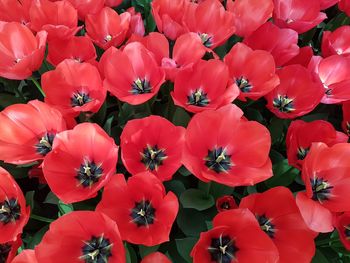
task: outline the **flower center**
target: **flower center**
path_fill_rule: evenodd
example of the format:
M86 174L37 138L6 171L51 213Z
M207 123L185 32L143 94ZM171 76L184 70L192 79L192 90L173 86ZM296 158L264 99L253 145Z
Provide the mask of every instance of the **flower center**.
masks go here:
M78 92L74 93L71 99L71 105L74 107L78 106L82 106L87 103L91 101L91 97L90 99L89 94L85 94L87 93L76 91Z
M279 111L287 113L291 112L295 110L293 103L293 99L288 98L288 96L286 95L278 95L276 99L275 97L273 100L273 106L279 110Z
M324 200L328 200L331 192L331 190L333 187L325 180L322 178L313 177L315 178L309 180L311 181L313 195L312 198L315 201L319 201L321 204Z
M147 200L143 200L143 201L135 203L135 207L132 210L130 215L132 218L132 222L134 222L138 227L143 226L148 226L149 224L153 224L155 219L155 214L156 210L152 207L151 202Z
M4 243L6 244L0 244L0 262L7 262L7 259L9 254L11 250L11 245L8 243Z
M198 33L199 37L200 36L202 43L204 46L209 48L213 45L212 40L212 36L209 35L205 33Z
M113 245L114 244L110 243L109 239L104 238L103 235L99 237L92 236L92 238L91 239L87 241L83 241L85 245L82 247L82 251L83 255L79 259L83 259L85 263L104 263L108 262L108 258L112 256L111 250Z
M7 199L0 203L0 222L4 224L5 225L11 222L14 222L20 218L21 214L21 208L19 204L18 205L18 200L14 198L10 198L12 199Z
M308 148L305 149L301 147L298 147L297 152L297 156L298 160L304 160L310 149Z
M37 154L38 153L43 156L45 156L52 150L52 146L55 136L55 134L50 132L46 132L43 137L41 137L39 141L35 146Z
M249 80L245 78L242 75L240 78L236 79L236 84L243 93L249 93L251 91L252 87L252 86L249 82Z
M209 252L211 257L211 262L220 263L230 263L235 258L235 254L238 250L238 248L234 245L234 241L228 236L223 236L221 234L219 238L212 238L210 247L208 249Z
M261 229L271 238L273 238L275 233L275 226L271 223L271 219L269 219L264 215L261 216L257 215L256 217L259 223Z
M188 100L187 104L192 105L198 106L200 107L204 107L208 105L209 104L209 100L206 93L202 90L201 89L197 89L193 92L188 96L187 95Z
M104 38L105 42L107 42L111 41L113 37L110 35L108 35Z
M346 239L350 239L350 225L348 225L344 226L345 230L344 228L344 233L346 237Z
M102 164L97 165L94 161L91 162L87 160L84 160L84 163L80 165L80 167L77 171L77 176L74 177L78 180L80 185L84 187L91 187L93 184L98 182L100 178L103 174Z
M164 160L168 157L165 153L165 149L158 149L158 145L153 146L147 145L147 147L143 149L143 152L140 152L141 158L141 162L145 165L147 170L151 170L152 171L156 170L157 171L160 165L162 165Z
M150 87L150 82L144 79L141 79L139 78L133 82L131 86L131 90L130 92L134 95L140 94L151 93L152 89L151 85Z
M206 158L204 159L205 161L205 165L210 169L218 173L222 172L226 172L231 169L232 164L231 161L231 155L226 155L226 150L222 147L218 147L220 148L215 148L212 150L208 150L208 154Z

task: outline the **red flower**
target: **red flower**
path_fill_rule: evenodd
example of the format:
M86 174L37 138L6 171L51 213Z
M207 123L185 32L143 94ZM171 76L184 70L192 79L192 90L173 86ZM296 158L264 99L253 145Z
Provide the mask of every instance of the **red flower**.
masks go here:
M191 120L187 128L183 163L189 171L201 180L206 182L213 181L230 186L235 186L252 185L265 180L272 176L271 162L268 155L271 143L270 135L267 129L262 125L253 121L248 121L242 117L243 113L239 108L232 104L223 107L215 111L209 110L196 114Z
M350 102L344 102L342 105L343 118L342 125L343 130L349 137L350 135Z
M144 23L141 14L142 13L136 12L134 7L131 7L125 11L130 14L131 18L130 19L130 24L129 29L127 33L127 38L128 38L133 34L140 36L144 36L145 34L145 30Z
M127 183L121 173L114 176L104 190L101 202L97 206L96 211L103 212L111 218L116 221L119 227L122 239L134 244L140 244L148 246L154 246L160 244L169 240L169 234L177 214L179 206L177 198L171 191L166 194L165 189L161 181L152 174L148 172L143 172L130 177Z
M308 153L313 142L322 142L330 146L340 142L346 143L348 139L348 136L341 132L337 132L332 125L332 124L326 121L320 120L313 121L308 123L301 120L296 120L291 123L288 129L286 140L287 152L288 160L289 164L299 169L301 169L305 159Z
M317 76L300 65L290 65L278 70L277 73L280 79L280 84L270 93L265 96L268 102L267 108L279 118L288 118L292 119L306 114L310 112L319 104L324 93L323 86Z
M17 253L17 251L22 244L22 241L19 234L14 241L12 241L0 244L0 262L5 263L11 263L15 262L14 259ZM37 263L35 262L30 262L27 261L22 263ZM19 263L21 262L16 262Z
M115 222L103 214L91 211L74 211L59 218L54 222L50 224L50 228L45 234L40 244L35 247L35 252L38 262L49 262L53 263L70 262L98 262L121 263L125 263L125 251L118 228Z
M182 153L184 142L185 129L174 125L166 119L161 117L152 115L152 116L145 118L132 120L127 123L121 135L122 161L128 171L132 174L148 171L154 174L162 181L170 180L175 172L179 169L181 165Z
M280 262L289 263L299 262L310 263L315 253L314 233L309 230L300 213L293 195L288 188L282 187L275 187L263 193L252 194L242 199L239 208L248 208L255 216L262 230L269 236L276 246L279 252L279 258Z
M52 146L56 133L60 132L66 129L66 125L61 114L58 110L52 108L46 104L37 100L28 102L28 104L16 104L9 106L0 113L0 121L2 128L0 131L0 160L10 163L19 164L26 164L43 159L48 152L51 151Z
M78 16L80 20L84 21L86 16L89 14L97 14L104 6L105 0L67 0L77 9L78 13Z
M86 24L87 35L91 38L94 43L103 49L107 49L112 46L120 46L124 41L129 28L130 21L131 17L130 13L126 12L120 15L110 7L106 7L96 14L87 15L85 22Z
M226 195L221 197L216 200L216 207L218 211L219 212L220 212L237 208L237 205L233 197L228 195Z
M119 5L124 1L122 0L105 0L105 5L111 7L115 7Z
M0 167L0 233L1 231L0 240L0 244L10 242L15 240L18 235L22 233L23 228L28 221L30 212L30 207L26 207L25 199L21 189L11 175L7 171Z
M147 101L157 94L165 79L165 73L157 64L152 53L139 43L130 43L121 51L113 47L107 50L103 55L100 61L100 69L105 75L104 85L110 92L120 100L133 105L141 104Z
M327 104L332 104L350 100L350 58L345 58L338 55L334 55L323 59L318 57L314 60L317 62L310 66L318 75L324 87L324 95L321 102Z
M172 263L165 255L159 252L155 252L148 255L142 259L141 263Z
M71 203L81 201L95 196L98 190L104 186L115 172L118 155L118 146L115 145L114 140L107 135L97 124L87 123L83 123L77 125L73 130L65 131L57 134L53 145L53 149L46 157L43 164L43 170L45 178L52 191L65 203Z
M81 27L78 27L78 18L76 9L67 1L52 2L48 0L33 0L32 4L30 8L30 13L31 29L37 32L41 30L44 30L48 32L48 40L59 39L68 39L75 35L79 31Z
M339 55L346 56L346 57L350 56L350 26L345 25L347 26L343 26L339 27L335 30L333 32L329 31L325 31L323 32L322 43L322 53L323 57L327 57L333 55Z
M256 30L268 20L272 15L274 5L272 0L238 0L234 1L230 0L227 3L227 10L234 14L234 24L236 28L235 34L242 37L246 37Z
M152 10L152 14L156 23L158 31L164 34L168 39L174 40L185 32L185 30L182 24L183 14L185 9L187 5L187 0L153 0L151 3Z
M340 0L340 2L338 4L339 9L344 12L349 16L350 14L350 1L348 0Z
M320 0L307 1L301 0L274 0L274 14L273 18L276 25L283 28L290 28L296 31L300 34L305 32L316 26L326 19L327 17L325 13L320 12L321 9L320 4Z
M228 67L220 60L211 60L207 61L201 60L192 67L185 70L180 71L176 76L174 84L174 90L171 94L175 104L191 112L195 113L211 109L216 109L222 106L229 104L238 96L239 92L238 87L233 83L229 77Z
M313 51L312 47L308 46L306 46L301 48L300 47L298 55L295 56L291 59L288 62L284 63L284 66L290 65L297 64L301 65L307 68L309 65L313 57Z
M102 81L99 72L96 67L88 63L80 63L76 61L67 59L60 63L55 70L49 71L42 75L42 86L46 95L45 100L48 104L52 105L61 111L65 115L69 115L78 116L80 112L97 112L106 98L106 90L102 85Z
M228 65L230 77L233 79L240 90L240 99L245 100L245 98L257 99L265 95L274 89L279 83L279 79L275 72L275 64L273 56L269 52L262 50L253 50L244 44L240 43L237 43L224 58L224 62Z
M16 22L6 23L0 21L0 41L1 45L0 52L0 76L9 79L19 79L17 80L25 79L32 75L32 72L40 68L44 57L47 33L43 31L38 32L36 36L25 26Z
M340 239L344 246L347 250L350 250L350 212L347 212L343 214L336 217L335 223L335 227L336 227L339 234Z
M30 20L29 15L29 9L32 2L32 0L19 0L15 1L11 0L0 0L0 21L11 22L18 22L24 25L28 25Z
M35 251L31 249L24 249L19 255L15 257L11 263L38 263L38 262L35 255Z
M320 0L320 4L321 10L324 10L335 5L340 1L338 0Z
M350 186L350 145L345 143L339 143L329 147L323 143L314 143L303 164L302 177L306 187L306 194L300 192L297 197L297 203L305 221L312 230L318 232L331 232L333 229L331 212L337 212L350 211L350 204L348 201L350 197L350 193L348 190Z
M261 50L265 50L271 53L275 60L277 66L281 66L288 61L294 57L299 53L298 38L298 34L294 30L288 29L283 29L279 28L270 22L267 22L254 32L250 35L244 39L244 43L250 47L255 50L259 49Z
M225 211L218 214L213 220L214 228L201 234L199 240L192 250L191 255L193 258L193 263L232 262L272 262L278 262L278 252L275 246L269 237L261 230L257 221L252 213L247 209L235 209L233 210Z
M234 22L234 18L232 13L225 10L225 9L219 0L207 0L198 4L191 2L187 4L189 6L185 9L180 12L184 12L183 23L187 31L196 33L200 35L203 45L208 48L213 49L218 46L224 43L228 38L234 34L235 30Z
M53 65L56 66L64 60L67 59L73 59L79 62L87 62L92 64L96 64L95 58L96 60L96 51L94 46L92 42L89 37L83 36L73 37L68 40L62 40L50 41L48 48L48 52L47 61Z

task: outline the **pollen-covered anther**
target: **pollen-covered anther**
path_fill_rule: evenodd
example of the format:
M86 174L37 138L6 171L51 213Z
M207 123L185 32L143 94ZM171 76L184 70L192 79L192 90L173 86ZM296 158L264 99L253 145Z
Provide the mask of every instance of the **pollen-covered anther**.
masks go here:
M78 175L74 177L79 180L79 185L81 185L84 187L92 187L93 184L98 182L99 180L103 175L103 173L102 164L98 164L98 165L93 161L84 160L84 161L83 165L82 163L79 169L76 169Z
M47 132L40 138L38 142L35 146L37 153L38 153L43 156L47 155L52 149L53 139L54 141L55 135L55 134L51 132Z
M76 91L78 92L74 93L71 99L71 105L74 107L78 106L82 106L91 101L91 97L90 99L89 94L85 94L87 93Z
M99 237L92 236L91 240L85 241L82 242L85 244L82 248L82 251L83 255L78 258L84 260L85 263L97 263L108 262L109 257L113 256L112 255L111 250L113 245L106 237L105 239L103 235Z
M218 238L212 238L210 246L208 249L209 254L210 253L212 263L213 262L222 263L226 263L231 262L235 257L235 255L238 250L238 249L234 244L234 240L233 240L228 236L224 236L222 235Z
M287 97L289 96L285 95L278 95L276 99L275 97L273 100L273 106L279 110L280 112L284 112L287 113L291 112L295 110L293 102L295 100Z
M191 92L189 96L187 96L188 101L187 102L188 105L193 105L195 106L204 107L208 105L210 101L209 100L206 93L201 89L196 89L195 91Z
M158 169L168 157L165 152L165 149L159 149L157 145L153 146L149 145L147 145L147 147L143 149L143 152L140 152L141 158L141 162L145 165L147 170L151 170L152 171L156 170L157 171Z
M108 42L112 40L112 36L111 35L107 35L104 39L107 43Z
M326 200L328 200L331 194L331 191L333 187L327 181L322 178L313 177L315 178L311 179L310 180L313 194L312 198L314 201L318 201L321 203Z
M21 214L21 208L19 204L18 205L18 200L14 198L10 198L9 200L8 198L2 202L0 202L0 222L4 224L5 225L11 222L14 222L20 218Z
M140 202L136 202L134 207L131 212L130 217L131 215L131 222L135 223L138 227L144 226L148 227L148 225L153 224L155 220L155 217L156 209L154 209L150 201L148 200L143 200Z
M130 92L134 95L141 94L151 93L152 89L151 85L150 87L150 82L145 79L142 79L138 78L132 83L131 87L132 87Z
M226 172L231 169L232 164L231 159L231 155L228 155L223 147L218 147L220 148L215 148L212 150L208 150L208 155L204 158L205 162L205 165L211 170L215 171L216 173L225 172Z
M241 92L246 93L250 92L253 87L252 86L249 82L250 81L242 76L239 78L235 80L236 84L241 91Z
M204 46L209 48L213 45L212 40L212 36L208 35L210 34L204 33L198 33L198 35L199 35Z

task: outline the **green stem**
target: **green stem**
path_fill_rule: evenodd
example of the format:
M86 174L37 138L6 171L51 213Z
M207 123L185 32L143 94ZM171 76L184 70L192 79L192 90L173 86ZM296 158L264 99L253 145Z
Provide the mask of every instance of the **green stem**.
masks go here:
M151 102L149 101L147 102L145 103L147 104L145 104L147 112L151 115L152 115Z
M43 96L44 98L46 96L42 88L41 87L41 86L37 80L36 80L32 77L30 77L30 79L35 85L40 92Z
M52 219L51 219L40 216L32 214L30 216L31 220L32 219L43 222L50 223L54 222L56 220Z
M335 238L328 238L330 239L316 241L316 246L330 245L329 244L330 242L339 241L339 238L337 237Z

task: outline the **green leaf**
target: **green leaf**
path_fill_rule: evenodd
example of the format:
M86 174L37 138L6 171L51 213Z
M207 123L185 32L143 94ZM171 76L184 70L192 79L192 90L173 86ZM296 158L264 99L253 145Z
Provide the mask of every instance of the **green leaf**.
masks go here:
M41 242L42 238L47 231L49 227L49 225L46 225L37 232L35 234L30 240L30 241L26 248L29 249L34 249L35 246Z
M206 194L204 191L197 189L189 189L187 190L181 194L180 198L180 202L181 202L184 208L192 208L201 211L205 210L211 207L215 204L214 198L210 195Z
M106 132L108 135L112 135L111 134L112 123L114 118L114 114L112 115L110 115L104 125L103 128Z
M291 166L289 166L287 158L273 165L273 177L272 177L266 181L265 180L265 185L270 188L278 186L287 186L291 184L295 180L296 176L300 173L299 170Z
M235 188L224 185L213 182L211 182L210 193L215 199L216 199L222 196L227 195L231 195L234 191L234 189Z
M35 191L30 191L25 194L26 204L30 206L33 211L34 205L34 197Z
M136 253L135 251L130 244L125 243L126 259L126 263L136 263L138 262Z
M186 262L191 263L192 261L192 257L191 259L190 253L194 245L196 244L197 240L198 239L194 238L189 237L187 238L181 239L177 239L175 240L177 249L179 253L186 261Z
M181 181L177 180L173 180L165 182L164 181L164 186L165 186L167 191L171 191L173 192L179 197L186 189L184 185Z
M66 204L64 203L60 200L59 199L58 206L59 212L59 216L61 216L68 213L72 212L74 209L72 205L70 204Z
M316 252L315 256L313 258L312 263L329 263L328 259L327 259L319 249L317 249Z
M172 121L174 125L179 126L187 127L189 120L190 122L191 117L185 110L179 107L176 107L176 109L174 113Z
M179 227L186 236L193 236L198 237L200 233L207 230L207 228L206 221L211 220L212 220L212 216L208 213L206 213L200 212L194 209L180 209L176 220Z
M148 255L152 253L157 251L159 247L159 245L154 246L150 247L145 246L141 245L139 245L139 251L142 258L143 258Z
M51 204L58 205L59 201L58 197L52 192L49 192L46 197L44 203L45 203Z
M191 174L191 172L187 170L185 166L181 166L178 171L181 175L186 176L192 175Z

